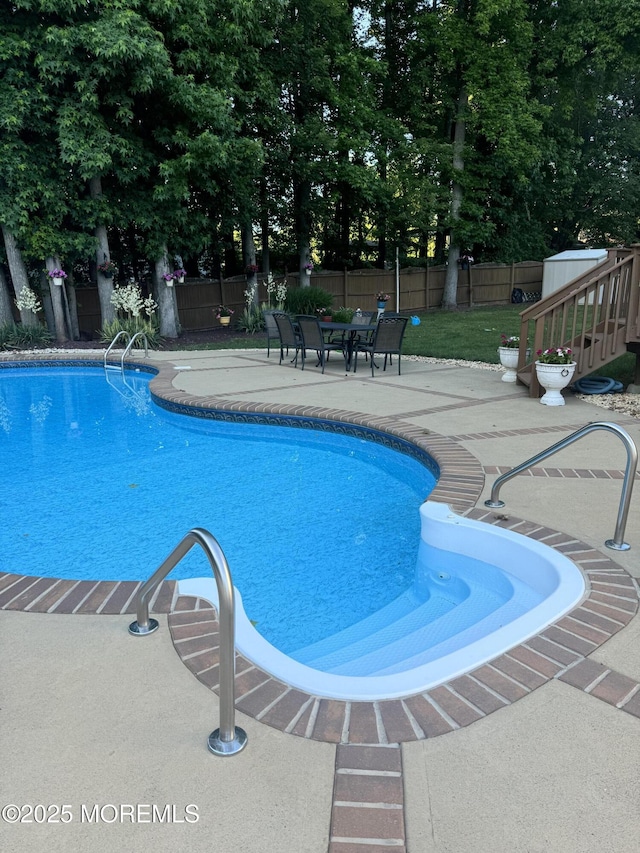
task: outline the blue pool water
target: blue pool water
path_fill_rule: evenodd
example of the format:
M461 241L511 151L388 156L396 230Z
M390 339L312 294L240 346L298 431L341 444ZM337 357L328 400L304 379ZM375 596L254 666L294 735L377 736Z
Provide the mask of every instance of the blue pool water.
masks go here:
M222 423L170 413L150 403L147 374L109 371L108 382L101 368L6 368L0 371L0 488L2 516L1 570L24 574L98 580L146 580L191 527L208 528L223 548L246 612L264 637L285 653L318 642L383 609L412 588L420 535L419 507L436 483L432 472L414 459L375 443L333 433L272 426ZM195 548L169 577L211 576L210 566L201 551Z

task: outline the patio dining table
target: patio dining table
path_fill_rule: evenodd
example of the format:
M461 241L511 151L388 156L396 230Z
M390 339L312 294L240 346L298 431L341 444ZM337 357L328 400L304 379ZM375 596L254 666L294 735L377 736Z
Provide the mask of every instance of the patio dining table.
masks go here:
M375 324L355 323L352 322L346 323L327 321L320 321L320 327L323 333L336 331L343 332L343 338L346 346L344 352L345 356L346 370L350 372L354 348L359 333L373 333L376 327Z

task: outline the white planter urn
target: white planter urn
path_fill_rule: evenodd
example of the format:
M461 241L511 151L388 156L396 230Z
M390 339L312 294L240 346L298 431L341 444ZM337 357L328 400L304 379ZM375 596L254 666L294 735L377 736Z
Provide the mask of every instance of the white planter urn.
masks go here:
M52 281L55 286L62 286L63 282L63 279L59 277L53 277Z
M173 279L168 279L170 280L165 280L167 288L168 287L172 287L174 286Z
M498 352L501 365L506 369L502 376L502 382L515 383L517 379L516 369L518 364L519 350L517 347L499 347Z
M549 406L560 406L565 405L565 401L561 393L562 389L569 385L572 380L576 367L576 362L572 362L567 364L547 364L535 361L536 374L540 385L544 388L546 393L540 399L540 403Z

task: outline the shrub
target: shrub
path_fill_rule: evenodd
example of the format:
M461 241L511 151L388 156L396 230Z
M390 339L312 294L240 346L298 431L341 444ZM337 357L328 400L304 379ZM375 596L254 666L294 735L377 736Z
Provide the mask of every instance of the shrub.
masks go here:
M354 309L345 307L341 307L333 311L333 316L332 318L333 322L346 323L350 323L352 320L354 312Z
M8 323L0 327L0 349L26 349L41 346L46 346L51 343L52 337L47 328L41 324L31 325Z
M243 331L248 334L254 334L264 328L264 319L261 309L254 305L251 305L244 308L237 321L236 325L238 330Z
M333 298L331 294L321 288L320 287L302 287L287 291L285 310L291 314L317 315L319 308L329 308L332 304Z
M117 318L111 322L105 323L101 333L101 341L104 343L111 343L120 331L125 331L132 337L139 332L143 332L146 336L149 347L155 348L159 347L162 341L158 326L151 320L146 320L140 317L134 318ZM134 348L144 348L144 342L140 337L134 344Z

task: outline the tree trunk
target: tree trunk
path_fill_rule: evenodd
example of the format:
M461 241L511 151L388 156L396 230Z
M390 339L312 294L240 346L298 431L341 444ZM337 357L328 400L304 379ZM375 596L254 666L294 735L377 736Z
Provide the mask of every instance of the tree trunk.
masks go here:
M165 245L162 255L154 261L154 273L153 290L155 301L157 302L161 336L174 339L179 337L180 329L175 291L175 287L167 285L162 275L170 272L167 249Z
M263 180L261 187L261 233L262 255L262 272L265 277L269 276L270 268L270 241L269 218L269 210L266 184Z
M1 226L4 240L8 264L14 290L17 297L24 288L29 288L29 283L27 271L22 256L21 251L12 232L4 224ZM20 313L21 322L25 325L37 325L38 321L37 317L31 310L21 310Z
M12 308L11 297L8 284L2 267L0 267L0 326L10 324L14 322L14 318Z
M106 276L97 269L97 282L100 305L102 326L116 319L115 307L111 301L114 286L112 277ZM98 266L110 260L109 240L106 226L102 223L96 226L95 233L97 242L96 253L96 262ZM101 176L95 176L89 180L89 185L91 198L96 200L102 198Z
M65 318L65 310L62 293L64 286L64 281L61 287L54 284L53 279L49 276L49 284L54 320L54 331L56 342L63 343L69 339ZM46 261L46 266L49 271L60 267L60 258L49 256Z
M311 262L310 243L311 224L310 219L310 207L311 187L310 182L305 180L300 182L294 190L294 201L296 213L296 234L299 262L299 278L301 287L308 287L310 283L310 277L305 266Z
M459 95L454 133L453 152L453 166L454 176L453 180L450 213L451 229L448 259L442 303L442 307L446 309L455 309L457 305L458 261L461 249L460 240L457 230L463 197L463 189L456 176L461 174L464 170L464 147L466 127L466 113L468 106L468 93L463 86Z
M256 252L253 234L252 224L241 226L241 235L243 259L244 267L246 272L247 288L247 292L253 287L253 297L252 304L259 307L259 299L257 283L257 271L250 271L248 267L256 265Z
M72 277L70 273L69 280L64 286L65 291L67 314L71 338L76 341L80 339L79 324L77 309L77 304L76 291L71 281Z

